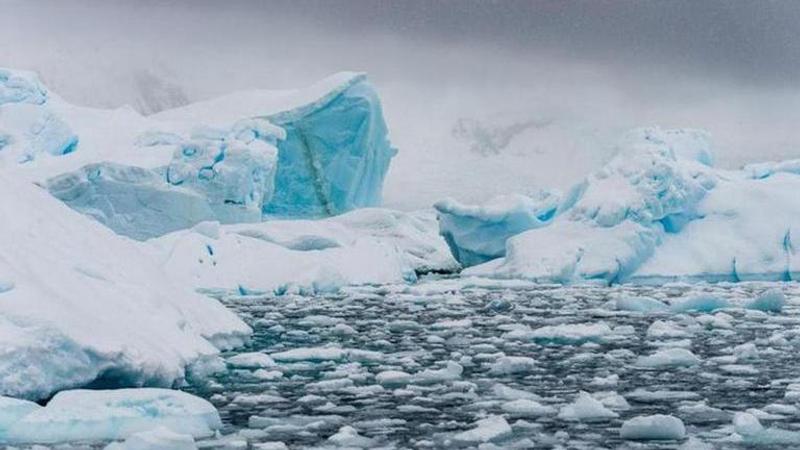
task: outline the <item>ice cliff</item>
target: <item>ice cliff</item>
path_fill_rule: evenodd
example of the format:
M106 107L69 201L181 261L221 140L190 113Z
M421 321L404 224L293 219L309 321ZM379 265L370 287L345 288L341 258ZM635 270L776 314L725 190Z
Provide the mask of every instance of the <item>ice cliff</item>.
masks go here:
M475 215L476 207L451 208L447 203L438 205L441 234L445 236L462 264L474 266L463 271L465 275L511 278L560 283L593 282L597 283L688 281L792 280L800 277L792 237L800 223L800 204L793 192L800 187L800 171L795 161L752 165L739 170L714 169L710 137L702 131L647 128L632 131L621 140L617 156L573 189L552 220L524 223L525 230L519 231L519 222L499 223L497 218L520 211L519 205L493 211L493 215ZM504 239L503 249L486 254L498 256L485 264L462 257L474 244L468 234L486 227L496 227L494 249L499 248L497 240Z
M339 73L305 89L290 91L253 91L233 94L144 117L130 109L100 110L71 105L48 91L32 73L0 69L0 165L22 164L19 171L47 187L51 193L74 209L112 228L115 232L140 239L158 236L210 220L226 223L257 222L265 218L318 218L342 213L356 208L380 205L383 180L395 151L389 143L379 99L363 74Z

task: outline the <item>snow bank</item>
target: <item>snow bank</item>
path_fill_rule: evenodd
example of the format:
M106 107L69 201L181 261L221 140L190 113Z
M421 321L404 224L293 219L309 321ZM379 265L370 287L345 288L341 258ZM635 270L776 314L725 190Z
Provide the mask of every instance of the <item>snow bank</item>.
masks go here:
M162 427L171 432L167 437L173 437L177 433L194 437L208 437L223 426L215 407L205 400L180 391L146 388L136 389L99 390L77 390L60 392L49 401L47 406L33 410L8 426L0 429L0 442L7 444L30 443L52 444L79 441L104 441L125 439L132 435ZM142 441L146 436L141 435L132 441Z
M198 357L216 353L218 348L240 343L249 333L249 328L216 301L175 286L141 244L116 235L108 229L70 209L41 189L0 171L0 180L4 187L0 194L0 278L8 288L0 294L0 394L33 399L45 398L59 390L92 384L96 386L135 386L146 385L169 386L183 378L185 365Z
M335 291L344 285L359 284L401 283L416 280L419 273L456 270L458 266L437 234L435 218L427 213L409 214L386 210L366 208L323 220L272 221L259 223L221 226L209 224L165 236L148 242L162 255L162 267L171 278L185 285L201 288L216 288L275 293L296 292L310 293Z
M800 205L794 193L800 186L800 171L795 163L772 163L737 171L713 169L708 133L692 130L665 130L651 128L632 131L621 142L617 156L575 188L576 196L573 206L563 211L549 224L514 235L505 242L505 256L465 270L464 275L500 278L518 278L544 282L572 283L589 281L604 284L623 282L658 283L673 281L697 281L792 280L800 276L792 236L797 234Z

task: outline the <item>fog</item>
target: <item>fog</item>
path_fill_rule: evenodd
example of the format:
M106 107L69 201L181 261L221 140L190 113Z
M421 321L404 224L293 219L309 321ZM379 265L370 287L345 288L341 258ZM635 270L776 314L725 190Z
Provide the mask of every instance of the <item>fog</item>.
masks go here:
M386 204L404 208L423 207L446 195L471 201L508 191L531 191L548 185L563 189L608 158L620 133L637 126L706 128L714 137L718 164L734 168L748 161L800 157L795 129L800 120L800 3L788 1L477 1L373 1L351 0L287 1L44 1L0 0L0 66L36 70L51 89L74 103L104 107L132 106L144 114L241 89L301 87L340 70L366 71L382 97L393 143L400 150L387 179ZM487 143L477 138L484 130L496 138Z

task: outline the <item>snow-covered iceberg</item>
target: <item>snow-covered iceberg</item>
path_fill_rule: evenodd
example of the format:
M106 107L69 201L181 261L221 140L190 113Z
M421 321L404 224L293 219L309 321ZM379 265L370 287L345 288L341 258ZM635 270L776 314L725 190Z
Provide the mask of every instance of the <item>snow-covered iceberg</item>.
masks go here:
M117 235L102 225L72 210L40 188L5 171L0 171L0 181L4 187L0 192L0 316L0 395L42 400L60 390L78 387L171 386L183 379L185 366L200 357L217 353L219 349L242 344L251 331L244 323L215 300L196 294L188 287L176 286L164 273L155 255L140 243Z
M384 177L395 151L389 143L379 98L363 73L339 73L305 89L285 91L251 91L233 94L144 117L129 108L103 110L73 106L47 90L32 73L0 69L0 164L7 166L26 163L15 169L49 189L51 193L75 209L107 225L118 233L141 239L158 236L210 220L226 223L257 222L264 216L288 218L330 216L361 207L379 205Z
M464 275L471 275L565 283L591 281L605 284L623 282L658 282L682 280L738 281L743 280L791 280L800 277L792 236L800 224L800 201L794 193L800 188L800 165L793 162L761 164L734 171L714 168L710 140L707 133L694 130L667 130L648 128L631 131L622 141L617 156L575 188L576 198L572 207L563 209L549 224L517 234L505 241L505 256L465 270Z
M162 256L161 265L170 278L182 284L199 288L238 289L243 292L285 293L289 292L312 293L336 291L344 285L402 283L416 280L419 274L430 272L450 272L458 269L458 264L452 257L444 241L438 236L434 212L405 213L375 208L365 208L327 219L315 220L270 221L254 224L223 225L206 222L188 230L179 231L147 242Z

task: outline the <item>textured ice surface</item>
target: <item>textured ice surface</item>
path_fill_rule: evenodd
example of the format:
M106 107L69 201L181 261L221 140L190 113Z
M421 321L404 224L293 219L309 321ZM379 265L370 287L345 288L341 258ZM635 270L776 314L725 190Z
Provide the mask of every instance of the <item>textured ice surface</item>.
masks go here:
M144 117L130 109L102 110L78 107L47 93L32 73L3 71L0 82L0 165L7 166L26 161L28 168L18 169L26 178L46 185L52 193L79 211L100 221L119 233L141 239L159 236L209 219L225 223L261 221L263 214L285 217L324 217L380 203L383 181L395 149L390 146L378 96L363 74L339 73L305 89L293 91L249 91L183 107ZM64 155L38 161L41 154Z
M0 431L0 441L7 444L20 443L57 443L79 441L96 441L125 439L133 434L159 427L164 427L174 432L195 437L207 437L222 426L216 408L205 400L183 392L163 389L142 388L138 389L100 390L77 390L60 392L48 402L47 406L32 411Z
M684 438L686 432L685 427L682 421L674 416L666 415L654 415L650 416L638 416L624 422L620 431L620 434L623 439L638 440L678 440Z
M455 258L465 267L482 263L505 255L505 242L509 237L534 228L539 228L549 223L555 216L559 206L559 196L543 193L536 199L521 195L512 195L496 197L479 206L464 205L452 199L443 200L433 205L438 213L440 232L447 242Z
M794 192L800 185L800 174L796 162L770 163L734 171L713 168L708 134L693 130L665 130L650 128L631 131L620 142L618 155L576 188L574 206L563 211L549 224L514 235L505 241L505 256L465 270L465 275L500 278L517 278L557 283L594 282L605 284L631 281L639 283L661 283L671 281L698 281L793 280L798 272L794 237L800 208Z
M218 348L242 342L249 332L245 324L216 302L172 283L158 266L157 261L141 244L116 235L108 229L70 209L41 189L2 172L0 178L5 189L0 192L0 277L8 289L0 294L0 394L35 399L47 398L58 390L83 386L92 383L98 387L151 385L170 386L184 377L184 365L199 357L216 353Z
M124 442L111 444L103 450L192 450L197 449L194 439L191 435L177 433L167 428L161 426L153 429L132 434Z
M355 75L332 94L313 104L269 116L270 121L286 129L286 138L280 142L275 195L265 208L265 212L271 215L294 217L314 217L335 215L355 208L380 205L384 177L396 150L390 146L379 100L374 90L366 81L364 75Z
M366 208L323 220L270 221L261 223L220 226L205 224L198 228L174 233L151 241L163 258L162 268L174 279L184 284L200 288L239 288L241 292L335 292L345 285L407 282L416 280L419 274L435 271L452 271L458 267L437 231L436 220L432 213L403 213L381 209Z
M41 155L61 156L77 150L78 139L69 126L48 104L48 93L35 74L0 68L0 164L28 163Z
M167 167L151 169L108 162L88 164L74 171L47 180L47 188L56 197L75 209L99 221L118 233L139 239L144 239L187 228L203 221L215 220L225 223L256 222L261 220L263 206L272 196L277 154L274 144L278 137L269 124L254 120L246 120L212 136L198 132L193 137L176 145L172 158Z

